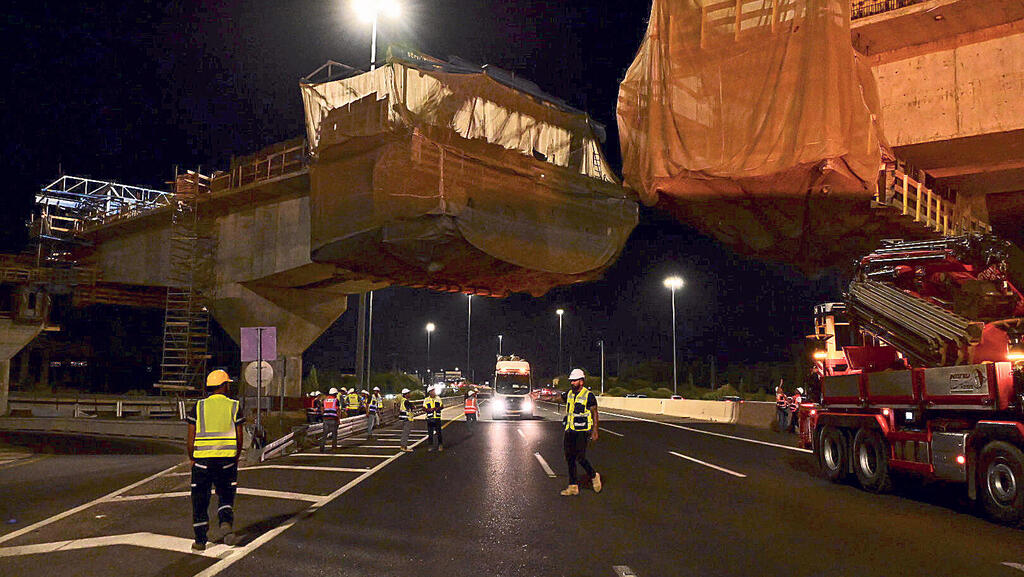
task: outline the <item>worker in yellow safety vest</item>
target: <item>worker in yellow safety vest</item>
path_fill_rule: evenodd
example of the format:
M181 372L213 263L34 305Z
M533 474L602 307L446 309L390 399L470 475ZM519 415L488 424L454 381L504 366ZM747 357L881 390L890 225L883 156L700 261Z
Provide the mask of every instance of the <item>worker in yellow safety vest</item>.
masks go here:
M439 452L443 451L442 427L441 423L442 419L443 402L437 395L437 391L435 387L431 387L427 396L422 403L426 414L426 418L428 437L428 443L436 447ZM432 451L434 447L428 447L428 451Z
M560 492L562 496L579 495L576 464L579 463L591 478L594 491L599 493L602 489L601 477L594 470L586 456L586 452L588 441L598 441L598 413L596 396L584 386L585 373L579 368L572 370L569 376L571 389L562 395L566 405L565 428L563 440L563 448L568 466L569 486Z
M372 392L369 396L367 403L368 422L367 427L367 435L368 439L373 439L373 428L378 424L379 418L379 414L383 407L383 400L379 387L374 387Z
M358 416L360 413L361 401L359 392L353 387L349 391L345 398L346 404L346 416L349 417Z
M405 387L401 392L401 396L399 400L399 419L402 425L402 429L400 445L401 452L413 452L408 447L408 441L412 427L413 413L413 407L410 398L411 391Z
M230 384L234 382L224 370L218 369L209 373L206 381L207 397L197 402L186 418L188 424L187 437L187 451L192 464L191 471L191 498L193 509L193 527L195 538L192 549L198 551L206 550L209 520L208 511L211 487L215 490L218 498L217 515L225 544L233 545L235 541L232 527L234 516L233 504L237 487L238 460L242 450L244 417L238 401L228 397Z

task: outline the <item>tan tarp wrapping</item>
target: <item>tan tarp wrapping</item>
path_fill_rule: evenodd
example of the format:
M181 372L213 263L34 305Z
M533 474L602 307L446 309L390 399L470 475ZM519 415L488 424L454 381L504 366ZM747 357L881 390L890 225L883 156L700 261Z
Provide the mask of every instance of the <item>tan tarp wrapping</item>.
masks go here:
M332 262L347 269L404 284L496 294L519 292L541 294L554 286L598 278L620 252L637 221L637 202L619 185L604 160L596 136L585 115L571 113L498 82L485 75L419 69L394 60L371 73L326 83L303 85L308 134L318 156L311 167L312 248L314 261Z
M814 222L807 215L819 215L831 205L839 211L866 209L875 190L881 159L877 93L868 67L858 65L850 37L849 0L654 0L646 37L620 88L617 111L625 180L648 205L662 201L679 216L733 244L757 253L800 251ZM854 219L845 226L859 226L863 219Z

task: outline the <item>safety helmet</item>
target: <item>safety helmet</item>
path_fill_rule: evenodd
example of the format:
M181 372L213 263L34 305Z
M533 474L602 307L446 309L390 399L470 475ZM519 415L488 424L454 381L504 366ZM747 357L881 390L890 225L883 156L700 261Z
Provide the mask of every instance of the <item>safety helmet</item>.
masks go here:
M471 395L475 395L478 393L474 390L472 390L467 394Z
M796 390L797 393L801 395L805 394L804 393L804 389L802 387L798 387Z
M321 391L317 390L312 394L315 396L321 396L323 393Z
M373 387L373 391L378 392L380 392L381 389L378 387Z
M411 392L410 389L406 388L403 388L401 392L402 395L408 394Z
M370 393L366 390L364 389L360 392L365 395L365 394L369 394Z
M225 370L219 369L210 372L207 377L206 382L206 387L213 389L220 387L223 383L233 383L233 381Z
M571 381L585 379L585 375L583 371L577 368L572 370L567 378Z
M334 395L338 394L338 389L333 387L329 390L329 393L327 394Z

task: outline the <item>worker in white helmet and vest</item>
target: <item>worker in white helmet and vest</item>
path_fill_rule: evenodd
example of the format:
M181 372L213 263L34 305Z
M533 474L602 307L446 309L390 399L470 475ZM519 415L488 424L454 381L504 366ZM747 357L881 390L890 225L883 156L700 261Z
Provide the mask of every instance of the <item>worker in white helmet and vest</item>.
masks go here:
M224 370L218 369L209 373L206 382L207 397L197 402L185 418L188 424L187 439L187 451L192 464L191 471L191 498L193 509L193 527L195 539L191 549L198 551L204 551L208 542L210 492L212 486L218 497L217 515L224 543L234 545L233 523L234 517L233 504L237 487L238 460L242 450L244 416L238 401L228 397L230 384L234 382Z
M423 407L425 412L428 438L428 452L433 451L435 446L438 452L444 452L442 433L442 418L443 402L438 396L438 387L430 387L428 391L428 395L423 401Z
M401 396L399 400L399 419L402 425L400 445L400 450L404 452L410 452L413 450L408 447L408 440L410 435L414 413L414 409L410 399L411 392L408 388L404 388L401 392Z
M327 396L323 400L323 427L320 445L320 452L324 454L326 447L326 443L329 436L332 438L332 451L337 449L337 441L339 421L339 405L338 390L332 387L329 391Z
M579 463L590 477L595 492L600 492L602 488L600 475L594 471L586 456L587 442L598 440L598 412L596 396L584 386L585 373L579 368L572 370L569 376L571 389L563 394L563 400L566 404L565 429L563 440L563 448L568 466L569 486L560 492L562 496L579 495L576 464Z
M383 407L383 398L379 387L374 387L372 393L369 397L367 404L368 417L367 434L368 439L372 439L374 427L379 423L379 414Z

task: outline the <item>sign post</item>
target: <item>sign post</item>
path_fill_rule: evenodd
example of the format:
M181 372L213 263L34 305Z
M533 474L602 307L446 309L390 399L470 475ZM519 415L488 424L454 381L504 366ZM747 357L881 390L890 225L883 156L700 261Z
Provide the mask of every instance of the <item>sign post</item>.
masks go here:
M256 430L259 431L261 427L261 402L264 367L264 358L276 359L277 355L276 346L276 327L241 327L241 359L243 363L252 361L256 362Z

